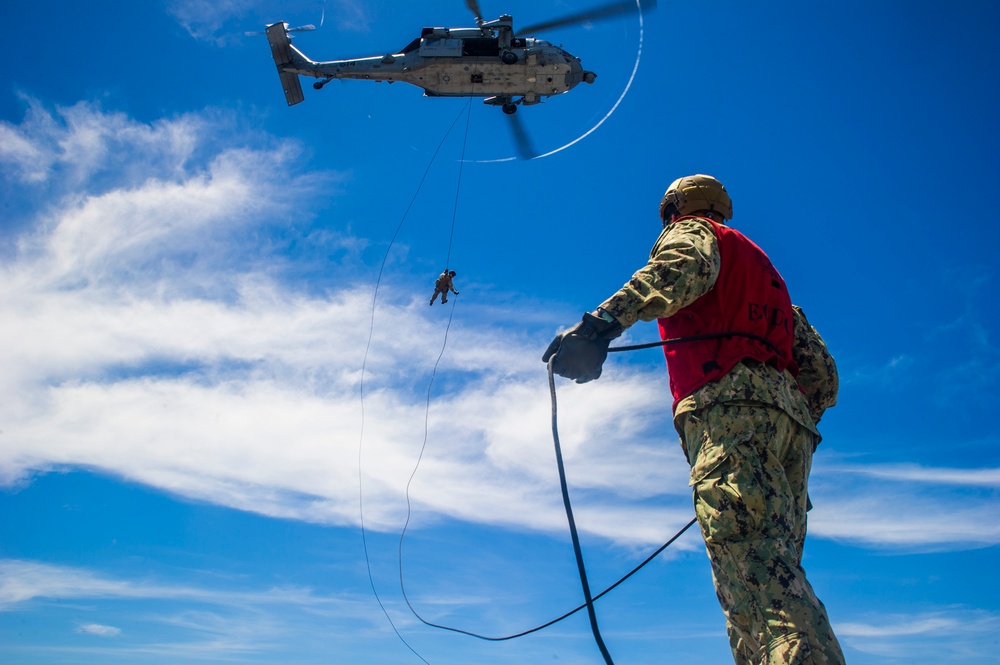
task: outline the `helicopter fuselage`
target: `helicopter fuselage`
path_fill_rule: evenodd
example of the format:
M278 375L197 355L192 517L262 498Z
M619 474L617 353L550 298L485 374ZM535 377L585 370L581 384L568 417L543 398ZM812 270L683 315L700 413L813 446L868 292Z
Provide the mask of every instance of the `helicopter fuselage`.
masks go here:
M283 24L269 26L267 32L278 69L284 84L296 74L321 79L314 87L318 88L333 79L353 79L392 83L398 80L422 88L426 97L484 97L489 104L503 105L505 111L512 113L514 98L518 96L516 103L527 105L539 103L543 98L567 92L581 82L592 83L596 75L583 69L580 59L546 41L530 37L513 37L507 16L480 28L425 28L420 36L399 52L374 57L314 62L289 43ZM293 96L285 85L289 105L301 101L301 92Z

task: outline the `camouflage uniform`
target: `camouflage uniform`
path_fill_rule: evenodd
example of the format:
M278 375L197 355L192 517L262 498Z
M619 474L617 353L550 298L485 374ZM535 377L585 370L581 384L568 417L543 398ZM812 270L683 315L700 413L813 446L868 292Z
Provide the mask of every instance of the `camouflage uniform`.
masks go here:
M453 285L453 277L450 271L446 270L437 278L435 285L435 290L429 303L431 306L440 293L441 297L441 304L447 303L447 297L449 290L457 296L458 292Z
M741 665L839 664L845 661L823 605L815 595L801 566L808 507L807 487L813 451L821 439L816 426L825 409L835 404L838 385L836 367L823 341L799 307L795 307L793 357L800 367L799 381L768 364L744 360L718 381L708 383L677 403L673 420L691 468L690 480L696 512L712 566L717 595L724 612L735 661ZM638 321L669 317L712 289L720 271L719 244L708 221L688 217L667 225L651 251L650 260L625 286L599 307L627 327Z

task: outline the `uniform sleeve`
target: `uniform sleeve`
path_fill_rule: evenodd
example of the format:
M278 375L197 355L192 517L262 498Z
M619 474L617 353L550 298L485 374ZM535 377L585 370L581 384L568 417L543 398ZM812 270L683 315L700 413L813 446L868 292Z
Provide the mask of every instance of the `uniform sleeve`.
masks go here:
M713 287L718 277L720 266L718 241L710 224L706 221L692 218L669 224L653 246L648 264L637 271L621 289L601 304L600 308L613 316L626 328L640 320L647 321L662 317L668 317L695 301Z
M818 423L826 409L836 404L839 386L839 378L835 362L824 341L815 328L809 323L801 307L793 305L794 325L793 359L799 367L798 384L805 393L809 409L815 423Z

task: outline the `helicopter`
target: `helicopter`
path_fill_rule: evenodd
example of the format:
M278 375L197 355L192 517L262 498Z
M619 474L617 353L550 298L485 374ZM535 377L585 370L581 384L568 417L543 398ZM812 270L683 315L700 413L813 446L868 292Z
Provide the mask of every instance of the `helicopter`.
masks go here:
M399 51L378 56L328 61L313 61L291 44L290 32L314 29L312 25L290 28L284 21L267 25L266 33L288 106L304 101L299 75L319 79L312 86L318 91L333 79L357 79L391 83L401 81L422 88L426 97L484 97L484 104L501 107L505 114L514 115L519 105L528 106L541 103L544 98L568 92L582 82L593 84L596 74L583 68L579 58L544 40L524 35L547 29L599 20L640 10L636 0L616 0L609 4L561 18L530 26L515 32L512 16L505 14L494 20L484 21L477 0L466 0L466 4L475 17L477 27L463 28L426 27L416 38ZM646 9L655 6L655 0L642 2Z

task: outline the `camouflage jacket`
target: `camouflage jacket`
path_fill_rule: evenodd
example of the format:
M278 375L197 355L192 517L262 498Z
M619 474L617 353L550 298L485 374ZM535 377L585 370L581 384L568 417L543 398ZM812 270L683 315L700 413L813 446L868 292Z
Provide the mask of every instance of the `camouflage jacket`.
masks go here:
M738 364L720 380L709 383L681 400L675 408L674 417L719 402L761 403L778 407L819 437L817 423L826 409L836 403L838 379L835 363L820 335L809 323L801 309L795 305L793 357L800 368L798 383L789 373L765 364L755 363ZM709 222L699 218L686 218L666 226L651 250L649 262L642 268L617 292L599 307L616 318L625 329L640 320L645 321L668 317L694 302L714 286L721 268L718 242Z
M453 279L448 271L444 271L437 279L435 283L435 289L440 292L445 293L449 290L455 294L459 293L455 290L453 283Z

